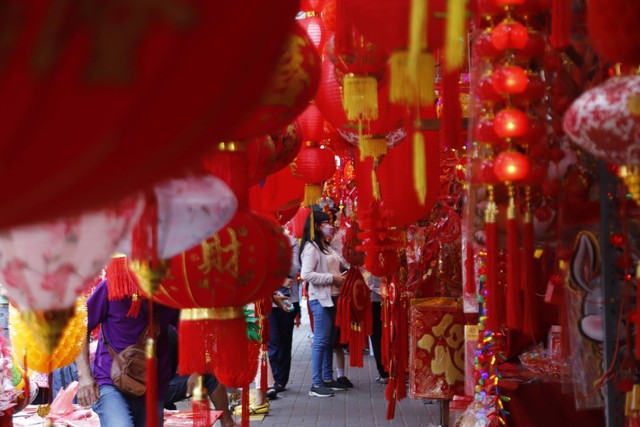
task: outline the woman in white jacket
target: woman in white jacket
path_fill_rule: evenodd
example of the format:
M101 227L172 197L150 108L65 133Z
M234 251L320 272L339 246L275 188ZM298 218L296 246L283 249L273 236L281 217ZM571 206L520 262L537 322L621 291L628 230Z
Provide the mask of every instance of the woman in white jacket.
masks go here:
M347 387L334 380L332 367L335 332L335 318L336 308L332 299L333 295L337 296L343 283L344 279L340 272L340 258L329 246L329 242L335 232L335 227L331 224L329 215L323 212L314 211L307 219L300 247L301 265L301 278L308 282L309 303L314 319L314 337L312 353L312 386L308 395L316 397L328 397L333 396L332 390L343 390ZM311 220L313 216L314 238L311 240Z

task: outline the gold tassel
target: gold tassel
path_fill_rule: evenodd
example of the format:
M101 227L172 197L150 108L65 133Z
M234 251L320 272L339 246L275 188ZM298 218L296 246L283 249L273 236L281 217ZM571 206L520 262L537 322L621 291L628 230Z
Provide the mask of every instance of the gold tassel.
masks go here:
M317 204L322 195L322 184L305 184L305 188L304 195L303 205L307 206Z
M378 90L376 78L370 76L349 74L344 76L343 85L343 103L346 114L349 121L369 121L378 119Z
M426 161L425 146L425 142L423 134L419 131L414 131L413 140L413 167L414 187L420 204L424 205L427 193Z
M391 54L390 60L390 79L391 79L389 96L390 102L398 104L413 105L417 102L422 106L432 105L435 99L435 70L436 66L434 56L430 53L426 51L420 52L418 56L417 71L419 78L415 84L412 83L408 74L408 53L405 51L397 51Z
M416 85L419 79L419 57L426 45L426 21L428 5L426 0L412 0L410 8L409 42L408 49L408 57L407 61L408 75L410 82Z
M445 60L445 70L450 71L461 66L463 62L464 58L465 45L464 40L466 29L465 27L466 21L465 17L467 0L448 0L448 8L444 50Z
M371 173L372 184L372 188L373 196L375 200L380 200L381 198L380 192L379 183L377 176L377 162L374 162L374 166Z
M313 241L315 240L315 225L314 218L313 207L311 207L310 216L310 240Z
M361 137L359 145L360 155L360 161L364 161L366 157L371 157L378 160L382 157L387 154L388 148L386 138L382 137L376 137L368 135Z

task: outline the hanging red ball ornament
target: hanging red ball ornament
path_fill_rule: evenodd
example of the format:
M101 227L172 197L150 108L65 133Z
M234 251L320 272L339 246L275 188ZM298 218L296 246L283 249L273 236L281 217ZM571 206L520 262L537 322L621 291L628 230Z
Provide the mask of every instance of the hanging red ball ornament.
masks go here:
M526 177L529 173L529 160L526 155L513 151L501 152L495 159L494 164L494 173L499 180L505 182L513 182L518 181Z
M496 26L491 33L491 41L494 48L500 51L507 50L519 50L525 48L529 39L529 34L527 28L521 23L511 20L505 20Z
M526 71L522 68L518 66L506 66L498 69L492 74L492 84L496 92L505 95L521 94L526 90L529 80Z
M494 121L494 128L498 136L502 138L512 138L524 136L528 129L528 118L526 114L520 110L512 108L505 108L496 114Z

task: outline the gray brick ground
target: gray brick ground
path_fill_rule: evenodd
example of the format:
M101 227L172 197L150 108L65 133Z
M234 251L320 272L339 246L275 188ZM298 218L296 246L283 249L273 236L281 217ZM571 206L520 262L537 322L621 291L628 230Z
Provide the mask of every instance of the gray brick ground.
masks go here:
M307 395L311 384L311 341L308 337L311 331L304 301L302 325L294 330L293 356L291 372L288 390L281 394L279 398L271 402L270 413L263 421L252 421L252 427L301 427L306 426L329 427L388 426L394 427L405 426L410 427L440 425L440 409L438 403L426 404L422 401L406 398L396 405L395 420L386 421L387 402L384 398L384 386L376 383L377 372L373 356L364 355L364 368L346 368L346 374L354 384L354 388L344 392L336 392L333 398L315 398Z

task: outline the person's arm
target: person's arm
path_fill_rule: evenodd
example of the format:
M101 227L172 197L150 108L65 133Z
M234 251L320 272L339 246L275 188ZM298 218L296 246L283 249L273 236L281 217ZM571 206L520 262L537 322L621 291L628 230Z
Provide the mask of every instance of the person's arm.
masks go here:
M78 380L77 399L79 404L84 407L90 406L100 398L99 388L91 372L89 360L89 350L90 334L88 334L86 341L79 355L76 360L78 371Z
M306 244L301 257L301 278L306 281L316 286L327 286L331 285L340 286L344 280L343 276L335 275L335 276L330 273L321 273L315 271L319 263L320 250L311 242Z

